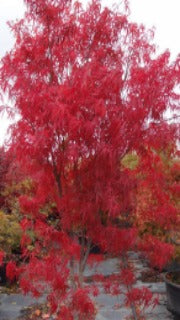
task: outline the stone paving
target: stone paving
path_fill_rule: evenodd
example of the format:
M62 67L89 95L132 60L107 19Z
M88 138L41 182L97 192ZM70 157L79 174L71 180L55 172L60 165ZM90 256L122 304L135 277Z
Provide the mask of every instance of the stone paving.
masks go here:
M21 294L0 294L0 320L14 320L18 318L21 314L22 311L26 309L33 304L41 303L43 302L43 298L36 300L38 299L34 299L30 296L24 296Z
M145 283L140 280L140 275L142 271L147 269L145 262L137 260L136 255L132 255L131 260L135 268L137 277L136 287L146 286L155 294L159 293L159 305L154 309L147 310L146 315L147 320L170 320L175 319L170 312L166 309L166 300L165 285L163 282L149 283ZM16 320L20 316L22 311L28 307L33 304L41 303L45 300L45 296L38 300L28 296L24 296L20 294L0 294L0 320ZM99 285L100 293L96 300L96 304L98 311L96 318L96 320L125 320L130 314L130 309L123 307L116 309L115 305L119 304L123 304L124 297L120 295L116 297L104 293ZM87 268L85 275L86 277L90 277L95 274L102 274L107 276L118 272L119 268L119 264L117 259L107 259L106 261L102 262L95 268ZM180 318L176 318L176 320L180 320Z
M159 296L159 305L152 310L152 308L146 311L146 320L180 320L180 318L174 318L171 313L167 310L166 305L166 293L165 286L164 282L149 283L143 282L139 279L142 271L148 270L147 266L145 261L137 260L137 256L132 254L130 259L133 264L136 271L137 282L136 283L136 287L146 287L150 289L152 293ZM118 296L118 298L104 293L100 293L100 295L96 299L98 309L98 313L96 319L97 320L124 320L131 315L129 308L122 307L116 310L114 307L117 304L123 304L124 299L123 295ZM109 259L101 264L94 270L87 270L85 275L91 275L97 273L102 273L105 275L109 275L115 273L119 271L119 264L117 259Z

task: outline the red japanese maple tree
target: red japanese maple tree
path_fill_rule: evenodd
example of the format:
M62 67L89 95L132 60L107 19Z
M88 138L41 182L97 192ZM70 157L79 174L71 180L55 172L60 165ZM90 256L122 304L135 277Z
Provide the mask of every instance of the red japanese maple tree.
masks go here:
M102 252L124 257L129 250L134 250L137 244L137 231L133 224L135 205L132 196L136 187L136 176L128 169L121 165L121 161L127 153L134 152L144 160L149 150L164 148L170 143L175 145L176 135L176 128L163 120L164 112L168 109L175 109L180 98L174 89L179 81L180 59L170 63L170 55L168 51L158 56L153 41L153 32L129 21L127 4L124 0L125 8L120 12L101 7L101 1L94 0L84 9L80 2L69 0L24 0L27 7L24 19L10 26L16 38L14 48L2 60L0 72L1 89L8 93L20 118L11 128L11 136L10 145L17 158L32 180L34 187L29 197L21 195L20 202L24 216L21 223L24 233L22 240L23 252L26 263L20 268L20 284L25 293L29 291L38 296L44 290L45 282L48 284L51 309L61 319L93 319L95 315L95 308L89 297L91 289L83 285L83 275L90 251L94 245L99 246ZM123 276L128 287L127 298L130 304L137 299L137 290L129 294L133 278L131 273L124 264L128 277ZM146 160L146 170L153 169L154 156L151 164ZM169 219L164 228L171 228L173 222ZM8 272L14 275L12 265ZM141 299L148 296L143 292ZM156 219L163 219L156 214ZM166 251L172 248L167 246ZM120 224L116 223L118 217Z

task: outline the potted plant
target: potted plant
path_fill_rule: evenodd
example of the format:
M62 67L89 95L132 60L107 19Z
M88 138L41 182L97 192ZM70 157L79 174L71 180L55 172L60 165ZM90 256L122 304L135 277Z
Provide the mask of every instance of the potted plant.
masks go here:
M180 240L179 233L175 232L174 232L172 237L171 238L175 246L175 257L170 265L168 269L170 269L166 272L164 277L165 279L167 295L167 307L169 311L178 316L180 316L180 245Z
M167 307L169 311L178 316L180 316L180 276L180 268L179 270L167 272L164 277L165 279L167 295Z

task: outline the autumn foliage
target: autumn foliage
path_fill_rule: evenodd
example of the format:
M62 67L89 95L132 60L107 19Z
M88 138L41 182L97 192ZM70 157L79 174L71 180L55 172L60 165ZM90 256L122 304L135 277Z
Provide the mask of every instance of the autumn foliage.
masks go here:
M157 56L153 39L153 31L147 30L143 26L130 22L126 1L121 11L115 11L102 7L100 1L94 0L84 9L81 3L68 0L24 0L27 8L24 19L10 25L16 39L15 47L2 59L0 73L1 88L8 94L14 105L14 110L19 114L19 119L11 128L10 148L23 169L32 182L32 189L29 195L21 195L19 201L23 217L21 223L23 234L21 241L24 263L18 268L12 264L8 266L8 272L11 278L18 272L20 285L25 293L30 291L37 297L48 287L48 297L52 313L56 313L58 319L94 319L96 311L90 296L98 293L93 287L83 286L83 275L90 253L96 244L102 252L127 259L127 252L138 249L150 254L150 259L162 269L165 260L159 261L160 251L151 252L154 244L164 253L168 251L168 259L172 256L173 251L171 245L154 238L140 239L137 221L138 215L154 221L166 230L171 229L177 222L177 213L170 198L162 195L160 180L164 181L163 172L157 173L158 160L154 150L162 150L171 145L171 153L175 155L177 132L177 127L165 121L163 115L167 109L175 110L180 98L175 89L179 81L180 71L180 57L171 63L169 51ZM126 284L129 289L126 293L127 301L130 305L137 300L148 306L150 298L147 292L131 289L131 270L124 264ZM124 166L121 161L129 152L139 156L141 169L133 170ZM141 188L154 190L151 212L147 198L136 194ZM143 206L136 207L138 196L143 202Z

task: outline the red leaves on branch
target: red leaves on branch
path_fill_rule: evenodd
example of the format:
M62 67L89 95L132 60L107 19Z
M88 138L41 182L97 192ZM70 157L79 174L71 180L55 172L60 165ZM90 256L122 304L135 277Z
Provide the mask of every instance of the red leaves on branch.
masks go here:
M120 255L124 253L125 252L133 250L135 248L136 244L137 230L134 228L123 229L119 229L116 227L109 227L105 232L106 245L105 250L115 255Z
M143 310L143 309L151 306L155 307L158 303L158 299L153 297L153 295L149 289L145 287L141 288L134 288L129 292L127 293L126 298L127 299L126 301L127 305L131 305L129 304L134 303Z
M29 293L31 290L31 284L29 280L30 279L27 279L23 277L20 279L20 286L22 290L24 293L25 294Z
M89 297L88 294L85 289L78 289L74 294L72 297L72 310L74 310L74 313L78 315L80 320L82 320L85 318L89 320L94 319L95 313L96 313L95 308L93 303Z
M67 306L63 305L62 307L61 305L60 311L58 316L60 317L57 319L62 320L60 319L69 320L73 320L73 316L71 311Z
M134 284L135 282L135 276L131 269L125 268L127 269L122 269L120 274L120 278L123 284L127 285L125 286L130 286Z
M0 265L4 264L3 263L3 260L5 255L3 251L0 251Z
M146 255L150 261L150 262L153 267L157 267L158 269L162 270L163 267L167 265L167 264L173 256L174 252L174 248L173 245L166 243L163 242L157 239L156 237L150 235L145 237L144 242L143 241L140 245L140 248Z
M11 281L15 280L15 279L18 275L18 270L16 265L13 261L9 261L7 264L6 269L6 274L7 278Z
M19 202L23 213L24 212L26 214L31 216L34 215L36 216L37 213L37 216L40 208L39 204L36 199L31 199L26 196L22 196L20 197L19 198Z

